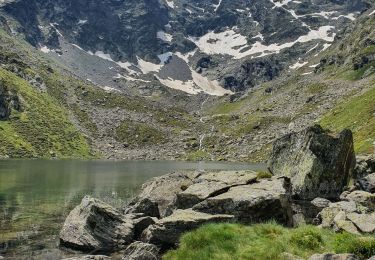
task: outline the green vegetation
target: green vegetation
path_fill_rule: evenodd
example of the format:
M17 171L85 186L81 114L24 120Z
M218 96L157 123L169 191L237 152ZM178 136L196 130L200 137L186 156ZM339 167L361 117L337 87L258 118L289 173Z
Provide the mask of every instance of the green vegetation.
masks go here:
M210 224L202 227L195 231L186 234L182 237L180 247L176 250L168 252L163 259L166 260L188 260L198 259L202 260L209 259L225 260L236 259L258 260L267 259L290 259L285 254L287 253L305 258L317 253L333 252L340 253L355 253L363 259L369 258L375 254L375 237L371 236L366 237L362 237L345 233L343 234L337 234L329 230L322 229L312 226L304 226L294 229L288 229L274 223L269 223L250 226L245 226L237 224Z
M0 80L11 92L16 94L20 100L22 109L20 112L13 109L10 120L0 122L0 155L16 158L23 157L42 157L47 158L55 156L61 158L86 158L91 157L89 145L87 141L68 119L68 112L58 104L58 102L46 93L37 92L29 83L10 72L0 69Z
M320 122L323 127L338 132L345 128L348 128L352 130L354 134L355 148L356 152L361 153L371 153L375 151L374 143L375 141L375 119L374 115L375 111L375 89L372 89L367 92L357 97L355 97L341 103L330 112L323 117Z
M272 177L273 175L269 172L258 172L257 174L257 178L258 180L263 179L268 179Z
M186 159L189 161L197 161L210 160L211 158L210 154L208 152L201 150L197 150L199 151L195 151L191 152L188 154Z
M141 146L152 144L159 144L165 142L165 137L163 133L159 130L149 125L144 123L140 123L129 121L124 121L120 126L115 129L115 136L118 141L126 143L130 145L134 145Z

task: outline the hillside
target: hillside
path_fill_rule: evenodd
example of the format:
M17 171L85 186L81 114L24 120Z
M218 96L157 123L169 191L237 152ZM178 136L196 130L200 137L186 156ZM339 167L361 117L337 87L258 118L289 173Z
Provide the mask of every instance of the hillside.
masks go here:
M308 40L304 46L297 44L276 53L256 58L248 55L240 59L233 59L234 46L229 54L215 54L197 38L191 38L191 47L181 49L177 34L171 28L172 42L167 44L158 38L159 27L149 28L143 24L139 25L145 30L153 29L157 40L155 49L131 50L121 46L115 47L122 50L121 55L116 50L109 54L110 44L120 44L114 41L103 44L90 38L89 30L106 30L91 22L97 15L97 6L87 7L79 5L73 19L64 8L51 11L49 5L36 0L30 6L21 0L4 2L1 8L3 28L0 32L0 55L2 86L1 103L5 109L2 118L2 140L1 157L32 157L138 159L220 160L239 161L262 161L266 158L272 142L280 136L318 122L335 131L347 126L354 131L357 153L373 152L373 132L374 42L374 14L367 1L345 2L339 4L329 1L323 6L282 3L278 4L268 2L242 9L257 15L261 27L254 31L247 31L243 23L254 16L245 19L240 11L236 11L236 21L242 34L261 33L267 45L290 41L290 33L296 30L301 38L305 32L286 26L287 32L278 31L279 38L271 38L272 24L280 22L276 12L287 12L286 18L312 30L334 25L335 31L330 34L331 40L324 39ZM177 1L174 7L166 4L155 7L157 12L168 12L168 19L185 33L184 37L195 35L205 39L205 33L214 30L206 40L215 39L229 42L241 36L222 31L229 26L231 15L240 3L222 1L215 14L200 17L206 22L220 21L195 32L191 25L198 19L187 15L186 10L199 13L200 8L212 8L208 3L186 3ZM221 80L224 74L215 75L210 72L227 73L226 66L247 77L254 79L254 74L242 64L250 60L260 73L278 68L275 64L285 64L276 76L258 80L247 86L243 85L228 87ZM175 89L165 84L172 74L187 79L192 75L214 95L207 95L194 86L191 93L186 93L184 80L174 82ZM161 49L174 51L174 56L163 65L155 63L155 56ZM85 38L74 35L73 26L87 12L87 21L80 32ZM26 23L22 12L14 13L29 7L28 12L42 14ZM138 13L145 8L144 3L125 7L118 12L136 9ZM107 16L113 12L115 2L109 1L110 5L103 7ZM291 50L307 54L296 63ZM331 19L320 12L322 8L332 10ZM66 7L67 1L57 1L57 6ZM265 13L269 13L274 20L265 20ZM133 20L127 20L117 26L123 27ZM191 48L196 48L196 55L190 56ZM134 62L133 57L142 57L142 61ZM151 72L156 64L159 74ZM216 78L220 86L210 84ZM316 51L305 52L316 45ZM132 17L141 23L144 18ZM59 18L59 25L50 23ZM47 9L53 16L46 16ZM297 17L288 15L297 12ZM239 82L236 75L233 82Z

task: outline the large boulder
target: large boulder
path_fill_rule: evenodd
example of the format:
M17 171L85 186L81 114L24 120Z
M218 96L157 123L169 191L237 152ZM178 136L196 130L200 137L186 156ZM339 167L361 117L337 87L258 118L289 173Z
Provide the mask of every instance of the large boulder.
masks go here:
M193 207L194 210L211 214L227 214L234 215L237 221L248 224L273 219L285 224L290 224L291 214L290 194L291 190L290 183L288 178L278 178L274 177L273 179L263 179L256 183L248 185L236 186L231 188L225 193L209 198Z
M314 126L297 133L292 133L277 140L274 144L272 153L268 163L268 167L271 173L277 176L286 176L290 178L293 186L293 196L298 199L309 200L319 197L329 199L337 199L344 189L348 184L355 166L355 155L353 147L353 139L351 130L344 130L337 136L333 136L325 131L319 126Z
M60 245L69 248L85 252L91 252L95 251L100 252L112 252L116 250L121 249L132 242L134 234L134 226L132 217L127 217L123 215L118 211L109 205L96 199L87 196L82 200L81 204L71 211L66 220L60 233Z
M193 184L193 179L197 177L200 174L196 172L184 172L182 173L174 173L155 178L145 183L142 187L140 194L132 200L129 204L125 209L125 213L143 213L148 216L154 217L161 218L165 217L171 214L173 209L177 194L187 189L191 185Z
M150 226L144 231L142 239L145 242L154 244L159 246L163 249L167 249L173 247L177 245L182 234L189 231L193 230L199 227L204 224L210 223L227 222L233 220L233 216L220 214L213 215L194 211L191 209L184 210L176 210L171 216L161 219L155 224Z
M214 172L202 173L200 176L193 180L193 184L189 186L186 190L181 192L182 193L177 194L177 200L176 204L178 208L184 209L189 208L208 198L227 192L231 187L242 185L250 184L256 181L257 177L257 173L253 171L220 171L218 172Z
M121 259L126 260L156 260L161 259L159 252L160 250L158 247L152 244L145 243L138 241L135 242L128 246L124 252L124 257Z

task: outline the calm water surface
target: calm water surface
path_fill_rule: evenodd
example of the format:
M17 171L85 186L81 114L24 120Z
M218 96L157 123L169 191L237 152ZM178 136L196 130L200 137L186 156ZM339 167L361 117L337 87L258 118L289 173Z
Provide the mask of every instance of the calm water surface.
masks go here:
M63 253L57 249L58 245L58 233L66 216L73 207L78 204L84 195L88 194L99 198L115 206L123 206L139 189L142 183L153 177L179 170L195 170L199 169L212 170L262 170L264 166L259 164L219 163L214 162L204 163L160 161L145 162L139 161L74 161L20 160L5 160L0 162L0 256L13 259L59 259Z

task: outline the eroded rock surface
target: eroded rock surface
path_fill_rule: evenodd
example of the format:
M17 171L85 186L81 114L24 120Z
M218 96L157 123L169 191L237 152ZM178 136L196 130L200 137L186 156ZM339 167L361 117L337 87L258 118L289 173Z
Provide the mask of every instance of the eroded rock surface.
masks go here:
M95 251L104 252L112 252L123 247L132 242L134 233L134 225L132 219L124 215L119 211L107 204L96 199L86 196L82 201L80 205L73 209L67 218L60 233L60 243L62 246L86 252L91 252Z
M333 136L326 132L319 126L312 126L301 132L289 134L277 140L274 144L273 149L268 165L270 171L277 176L285 176L290 177L293 185L293 196L299 199L310 200L320 197L330 199L337 199L347 185L355 167L355 156L353 146L353 138L350 130L344 130L337 136Z
M289 222L290 213L290 190L291 188L289 179L285 178L274 178L270 180L265 179L253 184L249 185L238 186L230 188L228 192L222 194L208 199L194 206L193 209L195 210L212 214L233 214L236 220L245 223L252 223L274 219L286 224Z
M126 260L156 260L161 259L160 255L159 254L160 249L156 246L152 244L145 243L138 241L135 242L128 246L124 252L124 257L121 259Z
M179 242L180 236L184 233L190 231L199 227L204 224L210 223L227 222L234 220L234 216L230 215L218 214L214 215L195 211L191 209L186 210L177 210L170 216L159 220L156 224L152 225L144 231L143 236L143 241L161 246L162 248L166 248L176 246Z

